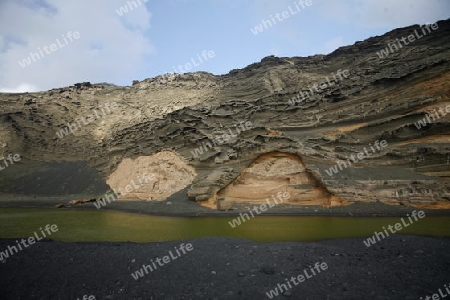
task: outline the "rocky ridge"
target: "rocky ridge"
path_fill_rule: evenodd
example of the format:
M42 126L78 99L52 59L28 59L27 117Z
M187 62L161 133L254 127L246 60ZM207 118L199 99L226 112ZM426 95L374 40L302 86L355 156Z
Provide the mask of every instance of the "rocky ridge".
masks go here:
M146 193L160 195L161 199L187 186L189 198L211 208L230 209L241 202L263 203L268 196L279 191L291 191L290 204L307 205L342 205L352 202L379 202L437 208L450 206L450 137L449 126L450 114L433 119L423 128L418 129L415 123L450 106L450 20L438 22L439 29L382 59L376 54L398 38L412 34L418 25L403 28L341 48L328 55L284 58L271 56L246 67L221 76L200 72L134 81L132 86L119 87L114 85L85 83L38 93L0 94L0 139L4 158L9 153L19 153L22 158L20 162L0 171L0 190L5 198L12 194L35 195L100 195L110 188L116 192L127 185L131 175L153 170L159 174ZM168 171L163 173L155 156L169 151L184 163L164 160ZM60 138L56 133L77 122L77 129ZM387 148L369 148L377 141L386 140ZM348 160L366 150L372 151L364 159ZM127 160L127 175L122 177L117 172ZM341 167L335 174L329 173L340 161ZM159 199L143 195L140 190L138 199ZM251 129L241 130L246 121L251 123ZM297 98L300 92L310 94L304 99ZM106 110L114 103L118 106L116 110ZM138 162L144 160L148 164L145 168ZM133 191L126 196L133 199Z

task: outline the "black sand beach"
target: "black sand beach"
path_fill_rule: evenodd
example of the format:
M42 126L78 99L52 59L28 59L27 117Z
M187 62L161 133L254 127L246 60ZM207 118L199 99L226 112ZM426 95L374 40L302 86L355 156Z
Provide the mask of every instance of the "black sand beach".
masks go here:
M0 288L3 299L82 299L83 295L93 295L98 299L269 299L266 293L292 277L304 274L305 268L310 277L286 290L278 299L416 299L437 293L440 288L445 292L444 287L450 280L450 239L394 235L370 247L365 246L362 239L350 239L330 240L313 243L260 243L228 238L207 238L159 243L136 244L132 243L64 243L49 241L41 241L15 254L0 264ZM162 258L171 251L183 244L192 243L193 250L179 256L136 280L130 275L158 258ZM313 276L310 270L317 263L326 263L328 268ZM0 240L0 250L16 243L12 240Z

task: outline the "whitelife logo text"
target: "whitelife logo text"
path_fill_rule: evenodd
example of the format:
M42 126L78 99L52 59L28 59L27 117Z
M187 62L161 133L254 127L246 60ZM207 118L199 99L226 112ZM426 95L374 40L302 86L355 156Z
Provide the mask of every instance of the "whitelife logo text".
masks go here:
M57 232L58 228L56 224L51 225L47 224L44 228L46 229L38 228L40 229L41 237L39 236L38 232L34 232L34 236L32 236L26 239L21 239L21 241L16 240L17 245L15 246L8 246L6 250L2 252L0 252L0 261L7 260L5 259L10 257L9 256L17 253L43 239L47 236L44 231L45 230L49 236L53 233ZM23 246L24 248L21 247ZM16 248L18 247L19 249Z
M182 256L182 255L188 253L185 251L191 251L194 249L192 244L188 243L185 245L183 242L178 248L174 247L175 251L177 255L173 254L172 250L169 251L169 255L164 256L162 259L158 257L157 257L154 262L152 258L151 260L151 264L147 265L144 264L141 269L131 274L132 278L136 280L143 277L147 274L149 274L149 270L151 272L158 269L157 264L161 267L173 260L175 260ZM180 250L182 253L181 255Z
M423 211L418 211L420 212L413 211L410 216L408 213L407 215L409 222L407 224L403 218L401 218L402 225L401 223L397 223L393 226L389 224L388 228L392 235L393 234L401 230L405 227L407 227L414 223L412 219L411 220L411 215L412 216L416 222L417 221L425 217L425 212ZM383 232L374 232L374 235L366 240L362 242L368 247L372 246L370 245L375 245L377 241L376 238L380 241L385 238L389 236L388 230L384 227L383 226L384 235Z
M64 47L70 43L66 40L69 39L71 43L75 40L80 38L80 33L76 30L73 34L70 30L65 37L64 33L62 36L64 41L62 44L58 37L58 39L56 39L56 44L52 44L48 47L49 46L44 46L42 50L39 46L38 48L38 52L40 53L36 53L30 52L30 55L21 61L19 61L19 65L23 68L24 68L37 60L39 60L45 56L43 52L44 51L48 55Z

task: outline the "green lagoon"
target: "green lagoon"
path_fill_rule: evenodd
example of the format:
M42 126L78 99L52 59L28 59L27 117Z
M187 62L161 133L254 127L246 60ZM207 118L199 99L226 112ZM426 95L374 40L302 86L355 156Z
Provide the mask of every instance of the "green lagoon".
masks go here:
M29 237L47 224L54 224L58 225L58 231L49 237L54 240L68 242L106 241L117 242L156 242L214 236L240 238L264 242L301 241L315 241L327 239L359 237L367 237L373 235L375 231L382 231L383 226L394 225L400 221L401 217L379 217L375 218L345 217L301 216L259 216L233 228L229 224L235 217L177 217L157 216L101 210L74 210L30 208L0 208L0 238L8 238ZM402 234L407 234L446 237L450 236L450 217L432 216L421 219L398 232Z

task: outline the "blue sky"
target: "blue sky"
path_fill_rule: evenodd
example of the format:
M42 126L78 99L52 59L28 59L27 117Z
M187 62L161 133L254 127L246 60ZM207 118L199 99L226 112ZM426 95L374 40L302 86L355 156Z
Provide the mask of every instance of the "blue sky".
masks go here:
M376 35L380 35L395 28L447 19L450 17L450 0L311 0L311 5L302 8L298 0L146 0L134 0L137 6L130 10L131 1L123 0L0 0L0 91L9 92L37 91L66 86L85 81L113 83L119 85L131 85L131 80L140 80L173 71L179 65L184 65L193 59L197 65L191 71L205 71L219 75L261 60L264 56L273 55L284 57L328 54L340 46L347 45ZM62 44L62 34L66 37L69 31L79 33L80 37L33 61L23 67L18 63L45 46L49 47L58 39ZM256 35L250 30L277 13L289 10L289 5L295 12L295 4L301 9ZM197 55L205 51L214 51L214 57L200 64ZM129 10L121 16L116 12L126 6Z

